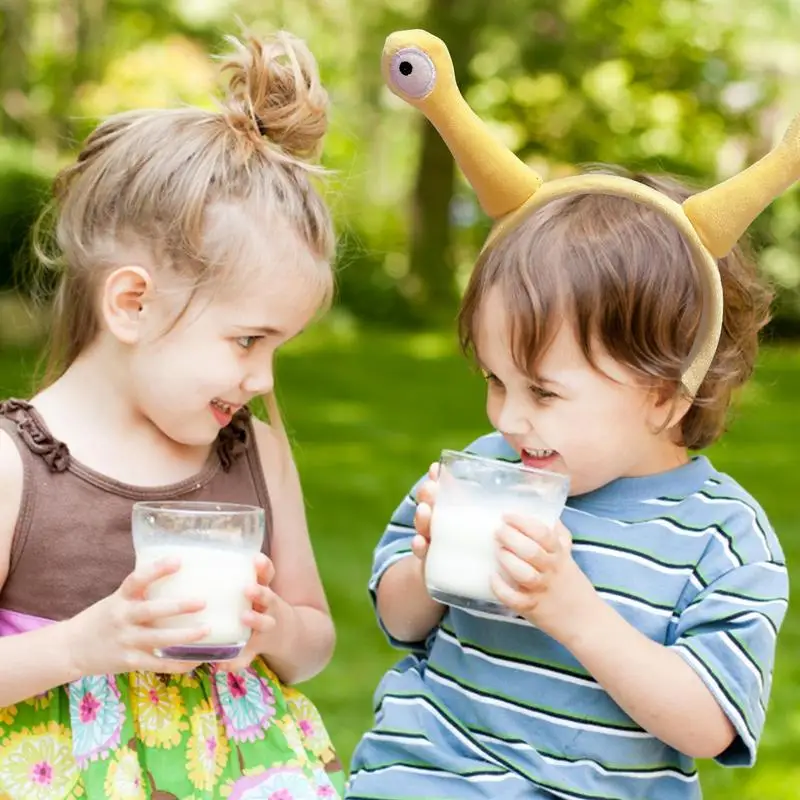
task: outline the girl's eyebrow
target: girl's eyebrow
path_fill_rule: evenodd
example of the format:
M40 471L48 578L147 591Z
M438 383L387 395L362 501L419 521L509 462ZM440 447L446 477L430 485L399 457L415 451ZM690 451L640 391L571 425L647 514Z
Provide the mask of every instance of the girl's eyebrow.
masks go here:
M248 325L238 325L237 330L250 332L254 332L259 335L270 335L281 336L283 335L283 331L277 328L268 326Z

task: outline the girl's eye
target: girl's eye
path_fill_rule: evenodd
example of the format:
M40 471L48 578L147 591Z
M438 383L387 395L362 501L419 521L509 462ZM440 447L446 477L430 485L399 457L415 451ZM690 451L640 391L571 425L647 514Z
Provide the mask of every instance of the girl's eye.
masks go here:
M252 348L261 337L257 336L244 336L236 339L237 344L244 350L248 350Z
M503 384L494 374L490 373L485 373L483 376L486 382L491 386L498 388L502 388Z

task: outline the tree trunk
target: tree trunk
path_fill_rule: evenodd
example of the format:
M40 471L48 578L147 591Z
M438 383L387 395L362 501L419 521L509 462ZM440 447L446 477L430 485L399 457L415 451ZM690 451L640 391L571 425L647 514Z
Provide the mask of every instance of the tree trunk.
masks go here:
M450 210L455 184L455 163L447 147L436 130L427 120L423 120L422 147L413 194L411 223L410 272L418 291L417 304L430 322L452 320L458 300L455 276L455 264L451 244ZM457 80L463 93L469 87L467 69L475 50L476 35L485 19L489 4L484 0L429 0L429 8L423 27L446 42L451 55Z
M7 136L22 136L26 134L25 118L27 113L28 67L26 46L29 28L29 0L0 0L0 134Z

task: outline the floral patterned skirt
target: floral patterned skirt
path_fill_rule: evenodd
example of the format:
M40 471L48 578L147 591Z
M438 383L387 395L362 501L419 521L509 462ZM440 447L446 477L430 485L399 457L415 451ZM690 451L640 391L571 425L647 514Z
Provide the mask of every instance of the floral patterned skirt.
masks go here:
M284 686L260 659L243 671L229 672L206 665L186 676L143 673L88 677L0 710L0 800L218 800L315 800L342 796L345 776L316 707L298 690Z

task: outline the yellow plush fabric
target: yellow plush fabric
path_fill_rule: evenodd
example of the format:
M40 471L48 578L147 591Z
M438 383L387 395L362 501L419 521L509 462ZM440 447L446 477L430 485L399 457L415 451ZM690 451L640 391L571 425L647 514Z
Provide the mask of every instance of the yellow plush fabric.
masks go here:
M800 114L791 124L782 140L773 151L741 173L708 190L693 196L684 203L685 211L708 248L716 257L721 258L729 253L757 216L776 198L800 179Z
M727 254L759 213L780 194L800 179L800 115L796 118L781 143L763 159L739 175L680 204L638 182L616 176L590 175L565 178L546 183L513 153L499 142L464 100L458 88L451 58L444 42L424 30L394 32L385 42L381 66L386 84L397 96L420 110L437 129L475 192L483 210L496 222L483 248L491 247L531 213L553 199L571 194L596 193L623 196L657 209L678 227L691 247L703 291L704 307L697 336L682 374L684 389L694 397L714 357L721 332L723 300L717 260Z

